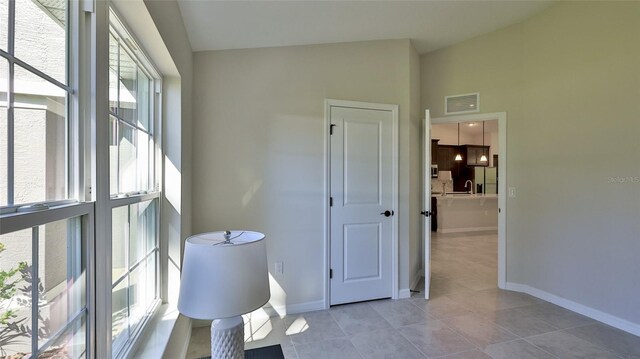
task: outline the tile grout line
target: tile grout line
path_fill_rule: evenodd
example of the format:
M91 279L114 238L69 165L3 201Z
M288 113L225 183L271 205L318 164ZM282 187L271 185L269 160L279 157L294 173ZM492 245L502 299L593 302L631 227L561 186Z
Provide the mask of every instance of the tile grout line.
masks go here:
M559 357L539 347L532 343L531 343L524 338L520 337L519 337L516 339L504 342L494 344L505 344L514 342L522 340L523 341L526 343L531 345L545 353L550 355L551 357L559 359ZM490 354L481 349L482 352L490 356L492 356Z
M559 358L545 350L529 340L531 338L545 335L560 332L562 332L573 337L590 344L597 348L604 350L604 351L614 355L619 358L624 359L624 357L616 352L615 352L608 348L593 343L576 336L570 333L565 332L566 329L560 329L555 331L534 335L525 338L521 338L528 343L541 350L548 353L554 357Z
M422 352L415 344L404 335L401 331L397 330L396 330L398 334L414 347L418 352L419 353L423 355L424 357L428 359L429 357L426 353Z
M344 336L348 338L349 336L346 332L346 330L342 327L338 321L332 313L331 309L330 307L327 311L330 317L342 332L344 335Z

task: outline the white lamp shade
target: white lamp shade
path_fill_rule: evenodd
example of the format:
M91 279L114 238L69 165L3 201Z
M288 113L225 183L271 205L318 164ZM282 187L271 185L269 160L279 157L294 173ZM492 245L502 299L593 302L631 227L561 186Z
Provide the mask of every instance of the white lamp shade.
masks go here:
M224 244L224 232L212 232L192 236L186 239L178 307L182 314L195 319L211 320L232 317L250 312L263 306L269 300L270 296L265 240L264 234L250 231L232 231L230 236L232 244Z
M451 171L439 171L438 174L438 180L444 181L448 181L452 180L452 175Z

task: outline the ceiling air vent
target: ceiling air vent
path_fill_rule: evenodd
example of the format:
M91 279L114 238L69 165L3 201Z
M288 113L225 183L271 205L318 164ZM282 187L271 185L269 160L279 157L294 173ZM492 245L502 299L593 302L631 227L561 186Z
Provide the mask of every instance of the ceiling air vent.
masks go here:
M449 96L445 96L445 114L459 114L466 113L479 112L479 93L472 93L470 94L465 94Z

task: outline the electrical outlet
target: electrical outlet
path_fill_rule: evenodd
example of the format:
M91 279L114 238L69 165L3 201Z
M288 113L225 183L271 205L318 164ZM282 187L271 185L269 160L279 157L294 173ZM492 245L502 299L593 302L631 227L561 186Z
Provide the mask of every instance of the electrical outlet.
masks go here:
M283 273L283 262L275 262L275 274L278 275L282 275Z
M516 198L516 187L509 187L508 190L508 196L511 198Z

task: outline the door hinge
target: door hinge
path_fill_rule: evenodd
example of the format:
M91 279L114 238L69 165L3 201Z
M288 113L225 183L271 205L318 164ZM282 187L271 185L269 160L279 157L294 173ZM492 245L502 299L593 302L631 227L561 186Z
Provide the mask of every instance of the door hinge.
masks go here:
M337 125L333 124L330 124L330 135L333 135L333 128Z
M330 207L334 206L333 205L333 199L334 198L330 197L330 201L329 201L330 203Z
M331 268L329 272L330 279L334 278L333 277L333 271Z

